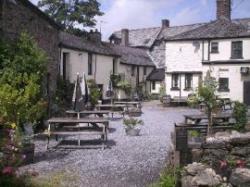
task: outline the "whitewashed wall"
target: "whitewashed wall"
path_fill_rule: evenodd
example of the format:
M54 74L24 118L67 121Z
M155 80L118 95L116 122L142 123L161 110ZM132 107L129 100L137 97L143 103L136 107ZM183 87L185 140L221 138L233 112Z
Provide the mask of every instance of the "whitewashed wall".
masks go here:
M92 75L88 75L88 53L86 52L68 49L63 48L61 51L61 68L62 66L62 55L64 52L69 53L69 57L67 67L66 66L68 80L73 83L76 79L77 73L78 71L80 74L85 71L86 78L89 79L95 79L96 83L98 84L102 84L103 86L103 98L106 99L105 93L107 89L109 80L110 74L113 70L113 58L112 56L108 56L93 54ZM61 76L62 74L62 67L61 69Z
M131 76L132 70L132 66L127 64L120 63L118 70L118 73L123 73L125 74L125 78L131 85L134 90L136 86L137 70L135 67L135 72L134 76ZM147 73L146 75L142 74L144 73L143 70L143 66L140 66L139 69L139 82L147 81L146 80L147 76L153 71L153 67L147 67ZM149 92L150 90L149 91L150 87L148 82L145 89Z
M155 84L155 89L153 89L153 84L151 81L151 94L159 94L160 92L160 90L162 83L161 81L156 81Z
M172 84L172 74L167 74L165 79L166 85L166 94L171 95L171 97L177 97L181 96L182 97L186 97L190 94L194 93L198 87L199 83L199 77L202 75L200 74L194 74L193 76L192 85L192 89L188 90L185 90L185 74L181 74L180 77L180 90L171 90Z
M203 78L206 74L206 72L210 67L207 65L202 65L202 60L206 61L209 60L208 53L209 44L208 41L170 41L166 43L166 70L167 74L165 79L166 87L166 92L172 96L186 96L193 91L185 91L181 87L181 92L171 90L172 78L171 72L188 72L203 71ZM240 73L240 67L246 67L246 65L242 64L241 65L239 61L239 65L218 65L214 66L214 73L218 80L219 74L221 68L228 69L228 75L230 78L229 82L229 86L230 92L224 93L222 92L218 94L224 97L228 97L235 100L243 101L243 80L249 80L249 77L242 77ZM231 45L232 41L243 41L243 60L250 60L250 38L239 38L236 39L211 40L210 42L218 42L219 46L219 53L210 53L210 61L228 61L232 60L231 57ZM198 85L199 81L199 75L195 75L193 78L193 86L194 90ZM184 73L181 79L181 84L184 88L185 82Z
M250 39L246 38L238 38L240 39L236 39L218 40L213 40L210 42L218 42L219 49L219 53L210 53L210 61L225 60L230 60L231 58L231 45L232 41L243 41L243 59L250 59L250 51L249 53L250 45ZM206 45L208 45L207 43L206 41ZM207 54L207 49L206 52ZM207 57L207 55L205 56ZM207 60L207 58L205 59Z
M197 41L199 42L199 46L194 45L192 41L179 41L175 42L166 42L166 62L167 72L182 71L201 71L202 69L201 58L202 60L202 52L201 47L202 49L201 41Z
M244 76L246 75L241 75L240 68L243 67L249 67L250 69L250 65L214 65L212 66L204 65L203 72L203 76L205 76L207 71L210 70L211 70L211 75L216 78L217 82L219 78L229 78L229 92L217 92L218 95L222 98L230 98L231 100L243 102L243 85L244 81L250 81L250 75Z

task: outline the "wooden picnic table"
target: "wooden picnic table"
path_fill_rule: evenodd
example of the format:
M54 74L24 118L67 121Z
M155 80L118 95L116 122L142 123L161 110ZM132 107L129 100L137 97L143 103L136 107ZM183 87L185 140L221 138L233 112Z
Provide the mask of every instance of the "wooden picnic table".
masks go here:
M57 118L52 118L48 120L49 125L48 126L48 134L47 150L49 146L50 136L53 135L57 135L55 136L62 135L78 135L78 146L80 146L80 135L101 135L102 142L103 142L102 146L103 150L105 148L105 144L107 141L107 137L109 122L109 120L105 118L79 118L59 117L60 118L56 117ZM82 123L89 124L95 124L94 126L90 127L85 127L81 125ZM102 124L101 126L98 124Z
M90 115L94 115L98 117L103 117L105 115L110 115L108 114L112 111L106 110L98 110L86 111L88 110L82 111L78 111L80 112L72 110L67 110L66 113L69 114L73 115L77 114L77 118L80 118L81 114L89 116Z
M195 115L184 115L185 119L185 124L190 124L190 121L194 124L196 125L200 123L202 119L203 120L208 120L208 118L207 114L199 114ZM232 116L232 114L228 113L222 113L218 114L212 117L216 121L222 120L222 122L227 123L229 124L229 120Z
M111 114L112 114L112 119L113 117L114 112L119 112L124 116L125 111L127 106L122 104L99 104L96 106L98 110L100 110L104 108L108 108L109 109Z
M128 102L124 101L117 101L113 103L117 105L117 104L120 105L118 104L125 105L128 107L129 106L134 106L138 108L142 107L141 106L141 103L137 101L126 101Z

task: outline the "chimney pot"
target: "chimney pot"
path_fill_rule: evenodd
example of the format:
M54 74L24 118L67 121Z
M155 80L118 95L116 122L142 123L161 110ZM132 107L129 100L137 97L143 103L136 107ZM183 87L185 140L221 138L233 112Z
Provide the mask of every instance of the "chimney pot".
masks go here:
M162 22L162 28L166 28L170 26L170 21L167 19L163 19Z
M88 37L90 41L95 42L97 44L101 44L102 37L101 33L97 30L93 31L94 30L90 30L89 35L89 37Z
M224 19L226 19L231 20L231 0L217 0L217 20Z
M127 29L122 29L121 32L121 36L122 34L121 39L121 44L124 46L128 46L129 44L129 30Z

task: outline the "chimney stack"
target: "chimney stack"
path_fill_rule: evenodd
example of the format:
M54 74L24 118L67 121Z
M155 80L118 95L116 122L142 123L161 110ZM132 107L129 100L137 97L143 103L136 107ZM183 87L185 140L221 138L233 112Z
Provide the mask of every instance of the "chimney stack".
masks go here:
M129 30L127 29L122 29L121 32L121 44L124 46L128 46L129 44Z
M217 0L217 20L223 19L227 18L225 19L231 20L231 0Z
M167 19L163 19L162 22L162 28L166 28L170 26L170 21Z
M100 32L96 29L95 31L91 30L90 29L89 36L89 40L98 44L101 44L102 36Z

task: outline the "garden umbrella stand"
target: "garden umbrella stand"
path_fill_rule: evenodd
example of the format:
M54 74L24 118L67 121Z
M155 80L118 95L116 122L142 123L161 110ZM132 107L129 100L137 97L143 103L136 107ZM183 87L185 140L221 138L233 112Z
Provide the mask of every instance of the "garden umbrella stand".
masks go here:
M83 76L81 79L78 72L77 74L77 79L75 84L74 91L72 99L73 109L75 112L79 112L85 109L85 107L88 101L88 88L87 83L84 72L83 75Z
M109 83L107 87L107 89L106 96L111 98L111 105L113 102L113 94L114 96L113 87L112 81L113 80L109 79Z

